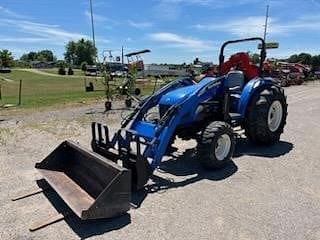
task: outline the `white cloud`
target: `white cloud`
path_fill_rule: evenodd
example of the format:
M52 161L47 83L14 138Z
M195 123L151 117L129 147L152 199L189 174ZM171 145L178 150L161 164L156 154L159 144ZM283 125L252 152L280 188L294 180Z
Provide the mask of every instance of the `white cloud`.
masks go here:
M95 24L99 24L104 28L108 30L110 30L114 28L116 26L120 24L121 23L113 19L109 18L105 16L94 13L93 18L94 18L94 22ZM91 13L89 11L85 11L84 14L87 19L87 20L91 27Z
M241 37L252 36L261 36L263 33L263 27L265 19L265 17L259 17L261 16L256 17L251 17L229 21L223 23L219 22L212 24L198 24L193 27L199 30L212 31L216 31L227 32Z
M154 23L145 21L143 22L144 21L139 22L139 21L128 20L129 25L136 28L140 29L152 27L154 25L152 24Z
M218 8L230 6L235 5L240 5L249 4L257 2L260 2L260 0L239 0L235 1L221 0L160 0L161 3L164 3L169 5L172 4L189 5L204 6L208 6L212 8Z
M168 47L181 48L182 48L187 51L196 52L201 52L214 49L213 43L210 41L205 41L190 37L181 36L173 33L163 32L158 32L160 33L156 33L150 34L150 39L154 41L166 43Z
M24 20L2 19L0 23L4 24L10 27L16 28L19 31L29 35L35 36L35 38L31 37L26 39L30 42L33 41L40 41L40 39L49 43L57 45L63 45L67 42L71 40L77 40L83 38L89 38L88 36L80 33L73 32L67 31L61 28L57 25L51 25L38 23Z
M226 32L240 37L257 36L262 36L264 31L265 17L263 16L250 16L250 17L223 22L219 22L210 24L198 24L193 27L199 30L212 31L217 31ZM268 34L273 36L282 35L287 35L293 32L300 31L300 32L313 31L318 31L318 27L320 24L320 17L315 16L313 17L301 17L295 20L291 20L290 22L282 22L276 18L270 18L268 28Z
M128 42L133 42L133 39L131 37L127 37L126 40Z
M95 14L93 14L94 21L97 22L104 22L108 20L107 18L101 15ZM87 18L87 19L91 21L91 14L90 12L86 10L85 13L84 13Z
M97 7L110 7L111 3L110 5L110 2L107 2L103 0L101 1L94 0L96 1L92 1L92 5L94 8ZM87 7L91 6L89 5L89 1L85 0L83 1L81 1L80 4L85 5Z
M223 8L232 7L257 3L261 4L261 0L239 0L235 1L227 0L156 0L157 4L156 3L153 9L155 17L156 17L162 20L175 20L179 18L183 11L183 7L202 7L209 8L214 10ZM268 0L273 2L276 0Z
M97 43L106 44L110 43L110 40L100 37L99 36L96 40Z
M4 37L0 37L0 42L5 43L33 43L46 42L47 40L48 39L40 38L26 37L12 38L14 37L8 38Z
M7 16L8 17L17 18L21 18L28 19L28 17L14 12L2 6L0 6L0 14L3 15Z
M186 4L195 5L193 4L198 5L207 5L213 2L215 2L218 0L160 0L160 2L170 4Z

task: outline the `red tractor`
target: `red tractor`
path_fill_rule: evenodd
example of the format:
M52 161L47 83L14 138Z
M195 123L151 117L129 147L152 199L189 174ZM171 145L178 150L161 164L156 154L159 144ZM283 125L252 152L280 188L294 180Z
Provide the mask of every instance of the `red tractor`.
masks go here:
M252 79L258 76L259 74L259 68L251 62L248 53L240 52L231 56L228 61L224 62L221 67L220 69L220 73L221 75L225 75L231 70L241 70L246 78L247 79Z

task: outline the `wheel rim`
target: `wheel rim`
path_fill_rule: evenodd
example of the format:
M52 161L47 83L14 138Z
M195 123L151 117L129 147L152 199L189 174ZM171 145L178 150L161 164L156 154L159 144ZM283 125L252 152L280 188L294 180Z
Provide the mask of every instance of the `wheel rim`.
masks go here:
M268 126L270 130L270 131L274 132L277 131L281 123L283 114L283 110L281 102L277 100L272 103L269 109L268 116Z
M230 151L231 147L231 140L229 135L227 134L223 134L218 138L215 149L215 153L217 160L221 161L225 159L228 155Z

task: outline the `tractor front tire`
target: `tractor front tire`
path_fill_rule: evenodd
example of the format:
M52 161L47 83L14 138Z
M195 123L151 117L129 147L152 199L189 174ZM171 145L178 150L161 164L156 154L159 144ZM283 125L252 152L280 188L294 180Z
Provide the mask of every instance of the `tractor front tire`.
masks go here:
M223 167L226 163L230 161L234 151L235 147L235 141L233 129L225 122L216 121L207 125L201 133L198 143L197 151L199 160L202 165L206 168L211 169L217 169Z
M261 90L254 95L248 106L246 118L244 127L247 138L253 143L259 145L270 145L274 144L278 142L283 131L286 123L287 113L287 104L283 89L275 86L272 86Z

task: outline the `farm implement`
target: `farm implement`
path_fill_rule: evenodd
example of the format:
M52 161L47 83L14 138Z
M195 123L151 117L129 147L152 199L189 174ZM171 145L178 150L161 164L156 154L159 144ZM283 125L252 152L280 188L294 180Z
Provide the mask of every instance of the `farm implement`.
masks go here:
M286 124L287 110L286 98L283 90L279 84L271 78L264 78L262 68L266 56L265 43L262 38L250 38L241 40L229 41L223 44L220 54L220 77L204 77L198 84L188 77L178 79L166 85L139 103L129 116L121 123L121 127L112 137L107 126L99 123L92 123L92 151L84 148L70 141L65 141L52 152L47 158L35 165L43 177L78 217L84 220L88 219L109 218L125 214L130 208L131 192L144 188L153 172L159 166L164 155L177 136L185 140L194 139L198 142L197 148L198 160L205 167L209 169L222 168L232 157L236 142L233 128L240 127L245 130L246 137L255 144L270 145L278 142ZM245 41L260 41L262 45L259 67L252 66L257 72L256 76L252 76L252 71L248 71L249 61L244 65L235 59L229 67L234 70L225 71L224 64L224 50L227 45ZM149 112L156 108L158 112L157 117L150 117Z

